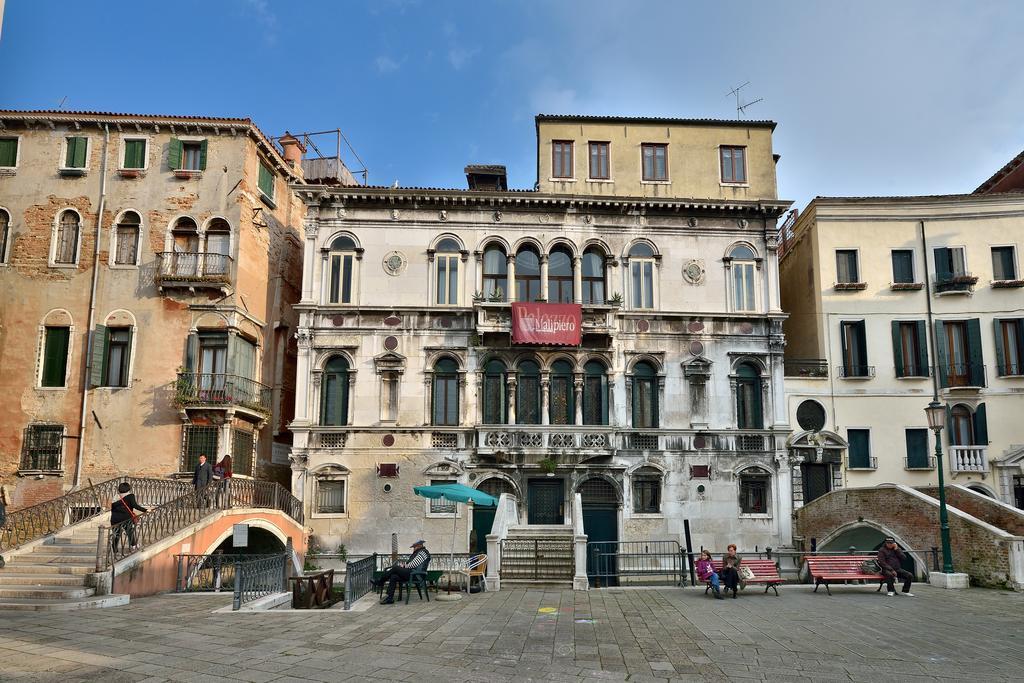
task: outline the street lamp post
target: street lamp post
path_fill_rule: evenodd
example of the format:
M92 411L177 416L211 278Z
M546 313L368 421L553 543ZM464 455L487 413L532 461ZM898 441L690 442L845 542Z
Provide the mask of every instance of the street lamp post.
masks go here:
M941 440L941 431L943 427L946 415L946 408L936 400L932 400L925 409L930 429L935 433L935 454L938 473L940 529L943 558L943 572L947 574L954 574L944 481L944 469L942 461Z

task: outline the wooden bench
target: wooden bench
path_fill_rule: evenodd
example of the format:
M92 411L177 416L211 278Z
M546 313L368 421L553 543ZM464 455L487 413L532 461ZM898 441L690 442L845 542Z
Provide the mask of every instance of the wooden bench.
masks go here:
M877 592L881 590L886 581L886 577L880 573L865 573L860 566L867 560L877 560L875 555L844 555L842 556L828 556L806 557L809 573L815 580L815 593L820 585L825 585L828 594L831 595L829 584L834 581L840 581L844 582L854 580L879 581Z
M765 584L765 594L769 589L773 590L778 598L777 586L787 581L780 576L778 567L773 560L743 558L740 567L747 567L754 573L754 578L740 580L745 584ZM714 570L721 577L723 564L722 560L717 559L712 561ZM711 584L709 579L706 583L705 595L711 588Z

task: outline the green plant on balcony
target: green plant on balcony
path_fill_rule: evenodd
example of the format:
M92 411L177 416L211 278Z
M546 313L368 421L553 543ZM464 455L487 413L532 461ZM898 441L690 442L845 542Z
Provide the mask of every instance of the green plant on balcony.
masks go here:
M623 298L621 294L617 292L609 299L607 301L608 304L613 306L620 307L623 305Z
M500 302L504 301L504 295L501 287L493 289L488 296L488 302Z
M477 291L472 294L472 299L474 303L481 303L485 301L485 296L482 291Z
M549 457L546 457L537 463L541 470L547 474L553 474L557 468L557 462Z

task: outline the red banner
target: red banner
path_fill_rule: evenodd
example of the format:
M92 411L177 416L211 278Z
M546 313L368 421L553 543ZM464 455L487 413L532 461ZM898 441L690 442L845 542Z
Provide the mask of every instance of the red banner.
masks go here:
M518 344L558 345L579 346L581 342L581 304L561 304L514 302L511 304L512 322L512 343Z

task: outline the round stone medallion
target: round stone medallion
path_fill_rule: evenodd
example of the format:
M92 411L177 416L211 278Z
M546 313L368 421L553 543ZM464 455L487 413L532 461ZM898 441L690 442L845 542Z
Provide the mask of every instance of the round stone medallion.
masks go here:
M401 252L393 251L387 254L383 260L383 267L386 273L391 276L397 276L401 274L407 265L407 259Z
M386 447L390 447L394 445L395 441L395 437L391 434L387 434L382 437L382 445Z
M824 427L826 420L826 414L824 409L821 404L813 400L805 400L799 404L796 415L798 424L802 429L809 431L818 432Z
M704 324L700 321L691 321L688 326L688 331L692 333L698 333L704 331Z
M694 436L693 445L695 449L702 449L706 447L706 440L704 436L698 435Z
M699 341L692 341L689 346L689 350L691 354L695 356L701 356L704 352L704 345Z
M636 322L636 330L643 333L648 332L650 328L649 322L645 320L640 320Z
M387 326L393 327L398 326L401 322L401 318L395 315L391 315L383 319L383 323Z
M394 336L387 336L384 341L384 348L389 351L394 351L398 346L398 338Z

